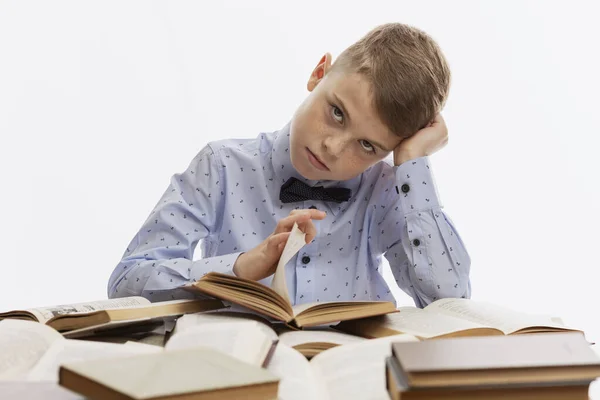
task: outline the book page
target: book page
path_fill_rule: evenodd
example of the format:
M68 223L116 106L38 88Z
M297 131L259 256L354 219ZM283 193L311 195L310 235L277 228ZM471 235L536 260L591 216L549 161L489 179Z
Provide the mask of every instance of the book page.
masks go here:
M299 229L297 223L294 223L294 225L289 236L278 263L271 285L272 289L285 299L290 304L289 294L287 286L285 268L286 265L299 250L306 244L305 237L305 233Z
M68 314L79 313L84 313L101 310L117 308L125 308L151 304L150 301L145 298L137 296L127 297L88 302L63 305L58 305L46 307L39 307L26 310L35 315L38 321L45 324L47 321L55 317Z
M60 334L51 328L37 322L29 321L7 319L0 321L0 380L9 380L22 378L42 357L55 342L64 340Z
M345 399L350 398L380 400L390 400L386 387L385 374L385 358L391 354L391 342L418 341L416 337L409 335L402 334L376 339L368 340L358 343L335 347L316 355L310 362L314 374L322 379L327 392L328 399Z
M169 339L165 347L167 351L200 347L207 347L224 353L252 365L262 366L273 345L273 341L277 339L277 335L263 324L255 321L242 321L214 322L196 326L176 333Z
M440 314L414 307L400 307L398 313L393 313L378 317L353 321L348 321L347 325L351 327L349 332L360 334L361 331L370 336L380 337L384 334L405 333L426 339L445 335L449 335L458 332L474 329L488 328L487 326L474 322L458 318L448 315ZM356 326L356 331L352 330L352 326ZM381 331L381 335L376 333Z
M446 298L435 302L426 307L427 310L441 314L447 315L485 325L501 330L506 334L510 334L526 327L537 326L551 327L564 329L564 326L552 320L552 318L539 315L528 314L515 311L491 303L476 301L468 299Z
M15 399L32 400L87 400L84 396L80 395L57 384L52 382L39 382L17 381L12 381L8 382L0 382L0 399L4 399L11 400Z
M276 340L277 336L271 327L269 320L257 314L255 314L244 309L243 311L216 310L208 312L189 314L184 315L178 318L173 330L173 334L186 332L187 330L195 328L196 326L214 323L253 321L261 323L265 330L265 334L270 335Z
M60 366L66 363L126 356L151 353L162 352L163 348L156 346L138 346L110 343L64 339L53 344L26 376L26 379L32 381L47 381L58 382L58 374Z
M322 381L314 373L307 359L300 353L296 350L284 344L278 344L274 354L267 368L270 372L280 378L278 396L278 400L323 400L327 399Z
M301 344L314 343L330 343L339 345L343 345L368 340L361 337L334 331L316 330L303 330L299 331L290 331L280 334L279 337L280 342L290 347L293 347Z

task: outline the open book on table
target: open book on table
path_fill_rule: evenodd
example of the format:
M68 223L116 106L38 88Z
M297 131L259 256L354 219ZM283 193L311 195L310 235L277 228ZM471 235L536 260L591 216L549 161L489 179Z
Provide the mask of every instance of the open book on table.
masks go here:
M321 325L333 322L386 314L396 311L394 304L390 302L374 301L318 302L292 306L289 297L286 281L285 266L305 243L305 235L295 223L279 260L272 282L272 288L255 281L240 278L236 276L212 272L185 288L192 291L199 291L205 294L243 306L262 314L281 321L298 328Z
M369 338L374 338L403 333L407 333L425 339L466 336L508 335L545 332L578 331L567 327L556 319L541 315L535 315L519 312L487 302L458 298L447 298L438 300L421 309L413 307L400 307L398 313L352 321L341 322L335 328L341 331Z
M110 359L102 359L62 364L59 373L59 381L60 385L93 399L145 400L222 399L244 398L250 400L277 399L279 378L270 372L260 367L251 365L222 353L206 347L196 347L188 349Z
M237 357L248 362L256 357L268 360L274 348L273 344L277 342L294 348L308 358L312 357L321 352L336 346L367 340L360 337L335 331L328 327L310 328L303 330L294 330L287 328L281 324L272 324L267 320L256 315L238 312L219 312L210 313L190 314L180 317L177 321L172 336L175 340L168 339L166 348L188 347L194 344L201 345L206 345Z
M45 324L61 332L83 329L95 326L117 322L141 320L148 320L153 318L173 316L216 309L224 307L221 301L211 299L205 300L177 300L151 303L147 298L135 296L82 303L33 308L26 310L17 310L0 313L0 319L17 319L35 321Z
M280 378L279 393L279 400L289 400L311 399L318 400L356 399L389 400L385 379L385 360L391 353L391 343L409 341L419 341L415 336L402 334L378 339L374 339L332 348L317 355L309 361L300 353L287 345L280 343L267 369Z
M265 366L272 354L277 341L272 332L268 332L256 325L251 325L250 321L236 329L220 324L208 324L196 329L183 329L172 335L164 347L134 342L128 342L124 344L68 339L55 330L45 325L30 321L7 319L0 322L0 381L15 380L44 381L57 381L59 366L71 362L110 358L148 353L165 352L203 347L208 347L249 364L257 366Z

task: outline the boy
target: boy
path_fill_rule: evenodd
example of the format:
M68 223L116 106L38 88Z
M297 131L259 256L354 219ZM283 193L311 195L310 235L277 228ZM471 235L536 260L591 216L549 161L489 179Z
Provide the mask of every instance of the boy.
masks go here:
M311 74L307 87L310 93L287 125L277 132L260 134L256 139L224 140L210 143L197 154L185 172L174 175L168 188L140 230L132 240L110 278L108 288L109 297L141 295L154 302L192 296L180 288L211 271L231 274L268 284L294 222L306 233L307 245L286 265L286 277L292 303L344 300L395 300L382 276L381 254L388 259L397 283L421 308L442 297L470 297L470 258L450 219L442 211L427 157L447 144L447 130L440 114L449 92L450 73L445 59L436 42L419 30L399 23L380 25L343 52L332 66L330 53L324 56ZM201 239L204 259L193 261L193 250ZM383 161L392 152L394 167Z

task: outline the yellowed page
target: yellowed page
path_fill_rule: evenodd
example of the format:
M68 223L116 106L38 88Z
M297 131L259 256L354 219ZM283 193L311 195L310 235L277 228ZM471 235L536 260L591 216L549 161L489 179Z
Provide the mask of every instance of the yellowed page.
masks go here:
M260 315L249 312L246 308L241 311L218 310L206 312L189 314L179 317L176 322L173 330L173 334L179 333L183 333L200 325L219 323L235 322L254 321L261 323L266 335L270 335L276 338L276 334L271 327L270 321Z
M180 329L170 338L165 347L167 351L200 347L207 347L221 352L252 365L262 366L274 343L277 338L275 332L267 328L259 322L247 320L224 322L213 322L189 327L184 330Z
M294 314L292 315L296 316L310 308L314 306L319 305L327 304L327 302L312 302L308 303L298 304L292 307Z
M323 382L327 393L327 399L356 399L389 400L385 382L385 358L391 354L391 342L419 341L415 336L401 334L377 339L368 340L358 343L335 347L316 355L310 362L315 375L320 377Z
M27 375L27 380L34 381L49 381L58 382L58 373L60 366L66 363L101 359L151 353L162 352L163 348L156 346L135 346L111 343L65 339L55 343L51 347L31 370Z
M373 326L390 332L405 333L426 339L455 333L468 330L486 328L486 326L478 323L454 317L449 315L441 314L413 307L400 307L398 313L393 313L370 319L351 321L347 323L351 326L354 322L358 327L362 324L365 328Z
M37 322L29 321L7 319L0 321L0 380L9 380L22 378L42 357L55 342L64 340L60 334L53 329Z
M145 298L137 296L127 297L80 303L33 308L26 310L35 315L39 322L44 323L53 318L61 315L79 313L84 313L107 309L124 308L138 306L149 305L152 303Z
M289 296L289 292L287 287L285 270L285 266L298 251L306 244L305 239L305 233L299 229L297 223L294 223L294 225L289 236L278 263L276 271L273 278L271 286L273 290L283 297L290 305L291 303Z
M286 344L288 346L292 347L303 344L312 343L330 343L339 345L343 345L360 342L366 340L365 338L339 332L320 330L303 330L299 331L291 331L280 334L279 337L280 343Z
M521 329L532 326L542 326L563 329L565 326L552 320L552 318L540 315L527 314L509 309L501 306L486 302L467 299L448 298L439 300L426 307L426 310L433 312L492 327L501 330L506 334L510 334Z

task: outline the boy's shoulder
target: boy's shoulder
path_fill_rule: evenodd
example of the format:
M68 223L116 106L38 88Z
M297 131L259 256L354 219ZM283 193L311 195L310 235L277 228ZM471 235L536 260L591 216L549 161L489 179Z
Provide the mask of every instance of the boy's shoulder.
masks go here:
M257 137L251 138L226 138L208 142L204 148L209 149L219 158L230 156L234 153L238 155L245 154L251 154L251 155L268 150L268 148L272 146L272 133L260 133Z

